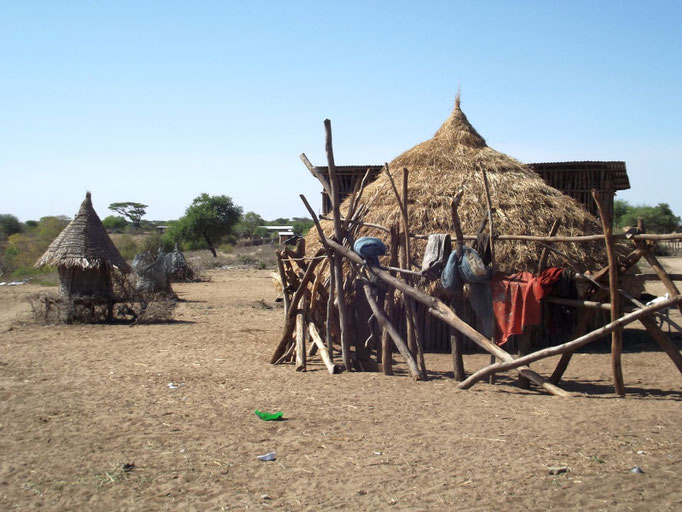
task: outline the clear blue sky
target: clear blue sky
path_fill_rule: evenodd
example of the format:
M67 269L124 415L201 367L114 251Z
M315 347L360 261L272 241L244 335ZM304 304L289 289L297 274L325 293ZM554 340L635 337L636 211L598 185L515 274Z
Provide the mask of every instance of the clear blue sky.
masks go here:
M297 194L304 193L318 206L320 188L297 157L304 151L315 164L325 164L323 119L332 119L337 164L383 163L431 136L450 113L458 86L462 89L462 109L491 146L525 162L573 160L626 160L632 189L617 196L636 204L668 202L675 213L682 216L682 2L678 1L310 1L57 1L3 0L0 5L0 213L12 213L24 221L48 215L74 215L87 189L101 218L112 213L106 207L115 200L148 203L148 220L175 220L199 193L227 194L246 211L255 211L265 218L307 216Z

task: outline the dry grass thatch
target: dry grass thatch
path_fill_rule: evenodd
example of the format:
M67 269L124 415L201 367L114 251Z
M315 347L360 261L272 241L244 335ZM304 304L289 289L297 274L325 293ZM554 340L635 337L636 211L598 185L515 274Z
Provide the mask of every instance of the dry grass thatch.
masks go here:
M76 267L84 269L98 268L105 265L114 266L124 272L130 272L130 267L113 244L92 205L91 194L87 192L86 197L74 219L55 239L35 265L35 267L49 266L66 267Z
M482 169L487 171L492 203L495 209L494 220L496 234L515 235L547 235L554 221L558 218L562 223L557 235L570 236L601 233L601 226L578 202L545 184L538 174L522 163L489 147L461 111L458 98L453 112L431 139L421 143L394 159L389 166L396 182L401 184L403 168L408 168L409 199L408 203L410 232L419 234L454 233L451 212L451 200L461 186L465 191L458 210L464 234L474 234L487 214ZM372 201L363 221L389 226L400 222L400 212L393 192L386 176L383 172L364 192L363 201ZM498 241L495 246L498 267L504 271L513 272L522 270L535 271L541 248L537 243ZM575 268L579 270L594 269L605 264L603 245L598 242L590 244L554 244L555 248L566 254L569 260L554 253L550 254L548 265ZM388 242L386 233L376 229L361 227L356 236L376 236ZM424 240L413 244L412 259L420 261L425 247ZM312 229L307 238L308 251L314 251L319 245L317 233ZM324 221L326 233L333 233L332 222ZM342 214L347 211L349 200L342 205Z

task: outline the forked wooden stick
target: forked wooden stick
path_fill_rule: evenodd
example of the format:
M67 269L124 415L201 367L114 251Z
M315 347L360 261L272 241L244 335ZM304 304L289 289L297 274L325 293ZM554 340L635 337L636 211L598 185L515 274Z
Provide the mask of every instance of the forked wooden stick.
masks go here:
M342 354L342 360L347 371L351 371L350 344L348 324L348 318L343 287L343 262L341 257L336 255L333 259L333 271L335 276L336 296L336 303L338 312ZM335 237L339 243L343 243L344 234L341 223L340 210L339 183L336 174L334 159L332 139L331 121L328 119L324 119L325 135L325 143L332 196L332 208Z

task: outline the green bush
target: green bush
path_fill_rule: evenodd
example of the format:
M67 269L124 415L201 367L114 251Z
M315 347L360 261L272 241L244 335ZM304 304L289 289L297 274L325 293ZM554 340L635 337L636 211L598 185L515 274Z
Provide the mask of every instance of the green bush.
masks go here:
M157 232L153 232L148 234L142 241L140 249L145 252L148 252L154 254L158 253L160 250L164 252L171 252L174 248L172 243L167 239Z
M23 231L23 227L21 223L16 216L9 214L0 214L0 239L5 239L14 234L19 233Z
M38 223L34 231L34 235L43 243L47 242L45 246L46 249L49 245L69 223L70 219L64 216L49 216L47 217L42 217Z
M35 283L47 286L53 286L58 284L59 280L57 270L53 267L44 267L37 269L32 266L27 267L20 267L14 270L11 275L11 279L19 281L19 280L30 279Z
M251 254L241 254L237 256L237 258L238 262L244 265L257 265L258 263L262 263L260 259Z
M669 233L674 231L680 223L680 217L675 215L667 203L660 203L655 206L643 205L638 205L634 206L623 200L616 200L614 203L614 222L615 226L622 228L626 226L636 226L639 218L643 220L646 231L652 233Z
M102 223L107 230L112 231L119 232L128 226L128 222L124 218L120 216L116 216L110 215L112 216L108 216L102 220Z
M140 249L135 241L131 236L127 235L123 235L119 237L117 244L115 244L121 255L124 259L128 260L132 260L137 253L141 252Z
M48 247L50 242L41 241L31 236L21 233L15 233L8 238L8 243L4 253L4 260L7 267L12 272L20 268L32 268Z
M70 221L65 217L43 217L35 226L22 232L18 232L9 236L0 257L0 265L2 272L7 273L14 279L22 279L51 273L54 269L33 269L34 265L56 237Z

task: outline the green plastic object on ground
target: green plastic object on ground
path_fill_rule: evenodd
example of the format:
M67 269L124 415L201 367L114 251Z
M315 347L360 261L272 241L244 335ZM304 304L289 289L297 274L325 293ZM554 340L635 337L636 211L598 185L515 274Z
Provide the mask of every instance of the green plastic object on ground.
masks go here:
M281 420L283 416L283 412L279 411L274 413L262 412L258 410L255 410L255 414L261 419L265 421L274 421Z

